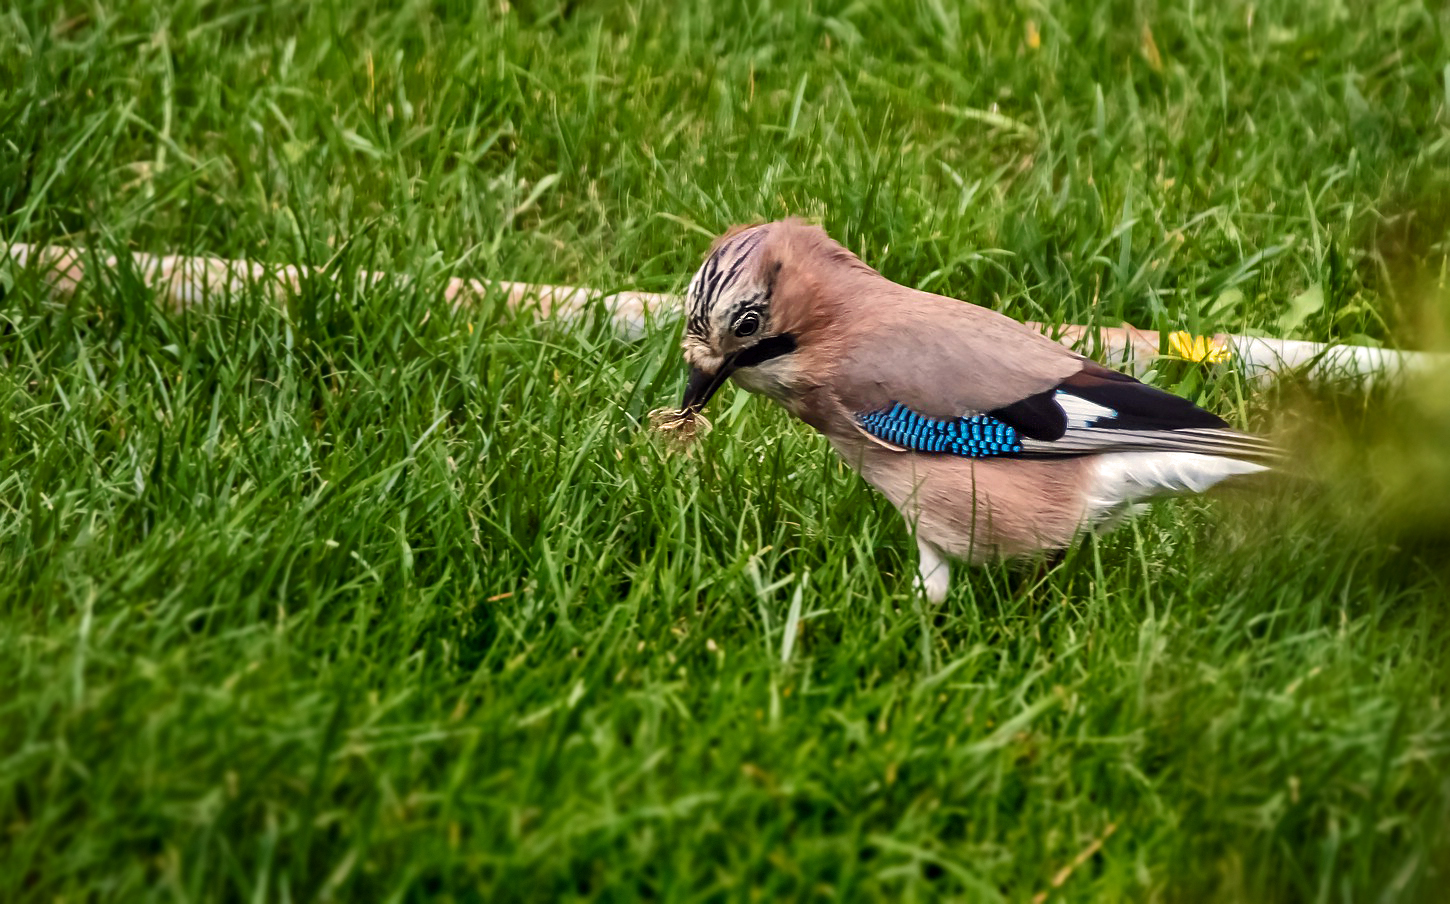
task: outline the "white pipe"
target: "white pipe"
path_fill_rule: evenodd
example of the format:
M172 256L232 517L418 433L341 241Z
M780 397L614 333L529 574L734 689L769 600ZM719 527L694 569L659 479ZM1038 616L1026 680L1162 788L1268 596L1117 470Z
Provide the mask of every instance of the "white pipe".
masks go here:
M1227 362L1253 377L1264 377L1299 370L1316 379L1392 377L1450 365L1450 355L1225 334L1197 338L1181 332L1169 335L1169 357ZM609 315L623 338L638 339L652 326L677 319L683 307L679 296L628 291L603 296L597 290L580 287L450 278L443 286L443 298L456 307L474 304L491 293L503 293L512 309L532 302L539 317L575 321L601 309ZM279 303L300 290L304 275L321 276L319 270L220 258L132 253L132 266L162 302L178 308L204 304L260 287L268 290ZM1159 332L1128 327L1028 324L1090 354L1099 348L1104 361L1143 371L1162 356ZM8 246L7 255L16 266L40 269L53 295L66 298L78 290L92 259L83 252L55 246L37 247L19 243ZM387 273L363 273L360 278L372 284L390 279ZM114 256L99 258L102 267L113 270L120 263Z

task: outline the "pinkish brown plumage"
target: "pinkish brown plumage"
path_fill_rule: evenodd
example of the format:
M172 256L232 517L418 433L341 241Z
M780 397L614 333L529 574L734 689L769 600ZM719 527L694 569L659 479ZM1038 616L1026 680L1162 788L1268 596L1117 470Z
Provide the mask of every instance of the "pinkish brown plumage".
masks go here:
M1271 450L1262 440L1228 430L1220 419L1188 402L1101 366L996 311L893 284L811 224L790 220L732 231L718 241L688 287L684 352L692 371L681 409L697 413L726 379L771 398L825 435L837 452L904 515L917 535L920 585L931 600L943 600L949 585L948 558L971 562L1065 547L1082 528L1109 525L1135 503L1155 495L1201 491L1228 477L1262 470Z

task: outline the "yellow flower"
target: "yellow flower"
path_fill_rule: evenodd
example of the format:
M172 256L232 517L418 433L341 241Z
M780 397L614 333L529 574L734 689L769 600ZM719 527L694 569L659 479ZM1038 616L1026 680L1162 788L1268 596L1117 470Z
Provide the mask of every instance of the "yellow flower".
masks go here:
M1233 356L1230 350L1218 344L1211 337L1195 336L1183 330L1173 332L1168 336L1171 355L1182 359L1197 362L1219 363L1227 361Z

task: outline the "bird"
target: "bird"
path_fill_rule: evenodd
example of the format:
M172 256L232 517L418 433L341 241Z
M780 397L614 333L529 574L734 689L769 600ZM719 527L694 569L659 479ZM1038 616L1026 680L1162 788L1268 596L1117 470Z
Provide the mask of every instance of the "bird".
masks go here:
M919 550L915 587L930 603L941 604L949 594L952 562L979 564L996 559L1060 553L1085 531L1107 531L1154 497L1202 492L1227 479L1268 471L1277 453L1266 439L1230 429L1225 420L1189 401L1104 366L993 309L900 285L886 278L814 224L796 218L732 229L716 240L686 290L682 350L690 371L677 417L694 419L727 380L777 403L824 436L842 459L901 512Z

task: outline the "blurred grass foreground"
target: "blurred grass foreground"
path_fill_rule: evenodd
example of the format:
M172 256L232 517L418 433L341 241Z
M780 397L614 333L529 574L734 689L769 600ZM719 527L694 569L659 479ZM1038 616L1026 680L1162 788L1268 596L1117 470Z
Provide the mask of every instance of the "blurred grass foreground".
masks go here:
M1151 378L1295 449L1295 473L1251 492L1161 506L1040 575L1005 565L970 570L939 611L911 596L912 546L898 518L814 436L765 403L726 391L712 432L689 457L670 453L641 427L647 411L677 399L683 376L672 329L626 345L602 328L563 330L488 304L455 313L434 291L452 275L678 292L715 234L737 221L811 216L892 279L1034 320L1443 348L1450 200L1450 12L1431 2L662 2L14 2L0 9L0 241L234 257L415 275L407 286L313 280L284 312L259 290L207 309L165 310L126 265L59 301L32 269L0 267L0 896L5 901L569 900L1437 901L1450 885L1450 722L1445 703L1450 642L1450 392L1446 388L1260 387L1214 362L1164 361Z

